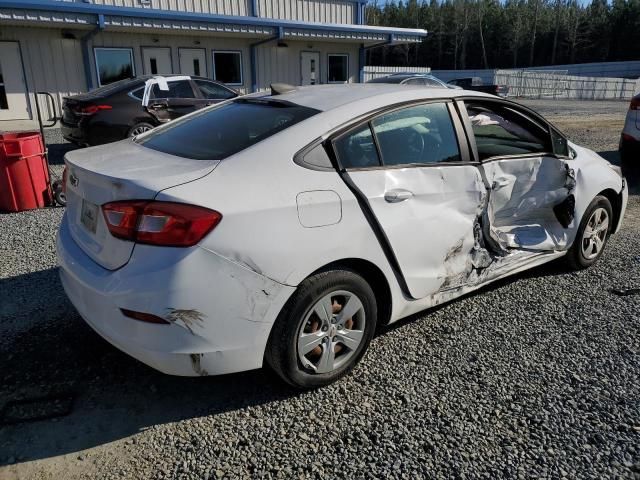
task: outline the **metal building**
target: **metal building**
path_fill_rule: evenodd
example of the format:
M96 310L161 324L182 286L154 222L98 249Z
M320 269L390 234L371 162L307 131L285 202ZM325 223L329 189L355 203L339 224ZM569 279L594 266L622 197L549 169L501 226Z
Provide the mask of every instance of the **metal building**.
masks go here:
M34 118L36 91L52 92L59 112L62 97L82 92L130 75L179 73L204 76L222 81L245 93L267 88L273 82L300 84L362 82L365 49L382 44L420 42L427 33L423 30L365 26L365 0L20 0L16 1L0 0L0 130L4 120L28 120Z

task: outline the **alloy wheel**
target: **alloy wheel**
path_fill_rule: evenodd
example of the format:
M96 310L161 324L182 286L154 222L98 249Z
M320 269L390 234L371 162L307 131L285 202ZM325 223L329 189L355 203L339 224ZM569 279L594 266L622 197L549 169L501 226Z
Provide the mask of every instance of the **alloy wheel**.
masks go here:
M297 345L298 357L303 366L316 374L329 373L343 366L355 353L362 342L365 332L365 311L362 301L353 293L345 290L341 290L327 294L323 297L311 308L303 319L299 328Z
M131 130L131 135L129 136L134 137L141 134L151 130L151 128L147 126L143 125L140 125Z
M582 253L585 259L590 260L598 256L604 247L609 227L609 214L605 208L599 207L593 211L586 225L581 243Z

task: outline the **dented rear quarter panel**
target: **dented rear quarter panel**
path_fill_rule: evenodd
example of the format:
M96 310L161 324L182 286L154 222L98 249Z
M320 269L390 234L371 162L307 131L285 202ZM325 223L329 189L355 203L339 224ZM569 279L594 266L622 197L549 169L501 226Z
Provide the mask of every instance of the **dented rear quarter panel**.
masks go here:
M623 179L611 166L609 162L596 153L590 150L572 143L569 144L576 152L576 158L571 160L567 160L567 164L574 170L576 183L575 192L576 201L574 222L580 222L587 208L591 202L597 195L606 190L610 189L619 194L623 191ZM620 225L623 220L624 211L626 207L626 191L625 198L622 207ZM577 229L573 229L569 242L573 242Z

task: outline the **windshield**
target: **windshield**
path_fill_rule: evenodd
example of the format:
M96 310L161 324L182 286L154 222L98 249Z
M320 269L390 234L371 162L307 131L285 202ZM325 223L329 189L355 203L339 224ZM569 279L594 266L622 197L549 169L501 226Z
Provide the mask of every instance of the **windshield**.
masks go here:
M222 105L202 110L194 115L172 122L165 127L152 132L138 142L145 147L173 155L198 160L222 160L314 115L320 111L280 100L250 98L252 99L238 99Z

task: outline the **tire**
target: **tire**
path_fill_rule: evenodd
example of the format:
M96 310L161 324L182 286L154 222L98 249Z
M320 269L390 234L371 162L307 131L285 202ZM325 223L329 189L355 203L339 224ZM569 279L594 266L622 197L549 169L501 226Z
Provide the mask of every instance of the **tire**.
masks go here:
M154 126L149 123L145 122L141 122L136 124L128 131L127 137L133 137L140 134L152 129L155 128Z
M358 274L349 270L329 270L309 277L301 284L280 313L273 326L265 353L265 361L286 383L300 389L318 388L334 382L352 370L365 353L376 329L377 307L374 293L369 284ZM359 308L347 319L338 313L347 306L350 311ZM316 312L325 312L321 305L331 306L331 312L322 318ZM299 348L306 338L310 351L305 355Z
M61 181L57 181L52 184L52 186L54 199L57 204L61 206L66 206L66 195L62 187L62 183Z
M612 227L613 213L612 207L610 202L605 196L597 195L587 208L582 218L574 241L566 256L566 262L571 270L581 270L590 266L598 260L605 248ZM594 226L598 225L596 215L598 211L606 213L607 217L606 229L603 223L599 224L597 236L599 240L597 242L593 234L590 241L585 237L588 228L592 231ZM596 252L594 248L594 242L598 247Z

